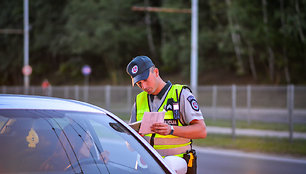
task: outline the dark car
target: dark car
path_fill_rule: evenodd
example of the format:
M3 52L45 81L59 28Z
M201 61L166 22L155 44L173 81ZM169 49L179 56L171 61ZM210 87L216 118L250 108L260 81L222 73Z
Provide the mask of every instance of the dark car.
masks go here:
M175 173L174 170L170 169L164 159L138 134L123 121L119 118L111 113L105 110L87 103L71 100L47 97L18 95L0 95L0 173L108 173L116 173L120 174L135 173Z

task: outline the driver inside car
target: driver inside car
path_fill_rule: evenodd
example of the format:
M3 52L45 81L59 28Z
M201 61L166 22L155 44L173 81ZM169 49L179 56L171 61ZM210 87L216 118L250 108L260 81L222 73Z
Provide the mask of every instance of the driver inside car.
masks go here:
M98 149L93 140L91 133L87 130L81 129L77 130L76 127L70 124L63 129L58 137L58 142L55 149L54 153L45 161L43 163L40 168L42 170L67 170L76 166L81 165L80 161L88 160L94 163L102 162L107 163L108 162L110 153L107 151L102 151L102 149Z

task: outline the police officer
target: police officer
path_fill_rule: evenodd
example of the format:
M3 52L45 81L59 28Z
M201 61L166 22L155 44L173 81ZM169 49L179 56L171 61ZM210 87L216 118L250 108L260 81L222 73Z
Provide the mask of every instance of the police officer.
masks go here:
M173 155L183 157L186 161L188 165L188 173L196 173L196 156L195 152L192 148L192 139L206 138L206 126L197 102L190 89L186 86L177 84L173 84L169 81L163 81L159 74L159 70L155 66L149 57L145 56L137 56L129 63L126 70L132 79L132 86L136 85L144 91L136 95L136 100L132 109L130 123L142 120L144 112L159 112L166 111L164 119L164 123L154 123L151 128L153 134L147 134L143 136L163 157Z

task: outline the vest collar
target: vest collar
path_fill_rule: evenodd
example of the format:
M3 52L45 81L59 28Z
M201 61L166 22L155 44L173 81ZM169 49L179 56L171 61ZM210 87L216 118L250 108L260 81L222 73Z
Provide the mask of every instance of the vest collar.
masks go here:
M172 85L170 81L167 81L166 84L162 89L156 96L160 99L162 99L162 98L171 85ZM154 98L154 95L150 94L150 98L152 102Z

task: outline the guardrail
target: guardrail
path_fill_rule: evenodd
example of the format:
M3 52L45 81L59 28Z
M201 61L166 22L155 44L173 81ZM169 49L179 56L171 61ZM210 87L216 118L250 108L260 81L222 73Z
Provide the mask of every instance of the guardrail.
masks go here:
M240 86L233 85L229 86L199 86L196 93L199 104L205 117L213 119L226 119L232 122L232 134L235 138L236 120L244 120L249 123L255 120L266 122L288 123L288 126L290 139L292 139L293 133L293 127L295 123L306 123L306 86L296 86L292 85L284 86L258 86L254 85ZM76 86L51 86L46 89L44 89L39 86L31 86L27 89L21 86L0 86L0 93L13 94L43 95L80 100L94 104L104 108L112 112L121 115L125 119L129 119L130 110L135 99L135 96L141 91L138 87L133 88L129 86Z

